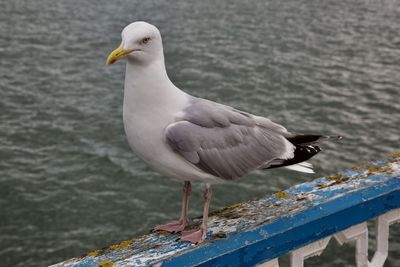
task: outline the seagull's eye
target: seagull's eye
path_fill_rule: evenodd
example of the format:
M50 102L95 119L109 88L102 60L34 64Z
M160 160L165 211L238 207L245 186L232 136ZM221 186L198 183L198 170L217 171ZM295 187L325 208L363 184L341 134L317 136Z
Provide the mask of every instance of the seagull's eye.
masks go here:
M146 44L150 41L150 37L146 37L142 39L142 44Z

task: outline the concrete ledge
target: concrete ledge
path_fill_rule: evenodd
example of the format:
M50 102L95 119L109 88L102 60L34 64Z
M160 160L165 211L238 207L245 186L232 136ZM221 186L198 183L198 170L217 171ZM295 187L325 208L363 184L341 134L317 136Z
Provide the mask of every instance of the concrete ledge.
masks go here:
M100 266L105 267L118 266L251 266L274 259L292 250L296 249L392 210L400 207L400 153L396 153L384 160L363 166L358 166L333 176L319 178L311 182L297 185L284 191L265 196L257 200L236 204L210 214L208 236L206 241L199 246L177 241L179 235L175 235L159 233L151 233L110 246L106 248L95 250L84 255L53 265L58 267L75 266Z

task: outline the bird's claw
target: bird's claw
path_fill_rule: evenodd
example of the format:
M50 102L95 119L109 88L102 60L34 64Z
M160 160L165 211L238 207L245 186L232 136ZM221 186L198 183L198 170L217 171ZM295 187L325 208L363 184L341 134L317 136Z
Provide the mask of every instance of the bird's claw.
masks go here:
M180 220L176 221L173 221L166 224L161 225L157 226L152 230L156 231L165 231L171 233L175 233L182 232L185 228L187 224L187 220Z
M207 230L202 228L196 229L198 230L183 231L180 239L181 241L185 241L190 242L195 244L199 244L203 242L206 238Z

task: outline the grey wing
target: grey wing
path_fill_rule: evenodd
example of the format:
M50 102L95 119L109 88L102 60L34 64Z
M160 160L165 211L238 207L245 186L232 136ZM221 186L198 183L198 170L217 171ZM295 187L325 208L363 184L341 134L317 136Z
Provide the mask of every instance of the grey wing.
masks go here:
M233 109L233 108L202 99L196 99L189 107L185 109L183 115L180 120L168 126L165 133L167 142L173 149L187 160L209 174L225 179L231 180L242 176L258 168L267 166L269 162L279 159L285 159L293 157L293 153L294 147L284 136L287 132L285 128L272 122L265 118L257 117L247 113Z

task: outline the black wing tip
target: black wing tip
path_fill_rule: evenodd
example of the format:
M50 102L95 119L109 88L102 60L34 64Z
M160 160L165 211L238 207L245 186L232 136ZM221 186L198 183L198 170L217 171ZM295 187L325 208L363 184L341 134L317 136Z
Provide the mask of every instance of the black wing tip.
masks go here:
M288 139L292 144L304 146L319 143L330 140L341 140L343 137L340 135L323 135L303 134L299 134L293 136L287 137L287 141Z
M302 162L306 161L311 158L317 154L322 150L319 146L313 145L297 145L294 152L294 157L290 159L285 160L279 164L275 165L268 166L266 169L275 168L293 165Z

